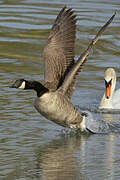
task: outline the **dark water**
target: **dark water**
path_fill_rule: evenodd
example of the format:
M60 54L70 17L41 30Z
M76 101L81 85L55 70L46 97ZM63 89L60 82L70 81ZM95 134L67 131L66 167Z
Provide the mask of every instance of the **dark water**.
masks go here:
M107 113L101 114L95 111L99 105L101 99L104 92L104 72L107 67L115 67L118 78L117 87L120 87L119 79L120 75L120 25L119 10L120 6L118 0L101 1L93 0L76 1L70 0L51 1L25 0L14 1L1 0L0 3L0 179L11 180L32 180L30 179L39 180L82 180L95 179L99 180L103 179L107 180L120 179L120 118L119 111L113 114ZM117 9L117 14L113 22L93 49L90 55L84 71L78 77L76 83L76 90L72 99L73 103L83 110L90 109L95 118L102 119L115 125L117 130L108 134L80 135L76 135L71 132L61 132L65 129L52 123L37 113L33 106L33 102L36 95L34 92L13 90L7 87L16 79L21 78L43 80L43 75L44 69L42 52L47 40L50 29L59 11L65 4L75 10L78 16L77 27L76 54L77 58L85 49L98 30L110 17Z

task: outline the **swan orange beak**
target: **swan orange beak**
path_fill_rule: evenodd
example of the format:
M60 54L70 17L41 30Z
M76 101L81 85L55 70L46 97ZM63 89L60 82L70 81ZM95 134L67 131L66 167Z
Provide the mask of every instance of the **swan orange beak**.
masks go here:
M111 84L107 85L109 86L105 86L105 96L108 100L110 98L111 94Z

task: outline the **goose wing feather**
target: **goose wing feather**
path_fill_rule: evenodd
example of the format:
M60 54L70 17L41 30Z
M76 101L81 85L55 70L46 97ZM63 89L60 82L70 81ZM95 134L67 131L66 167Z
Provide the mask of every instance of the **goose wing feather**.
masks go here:
M54 91L61 86L62 82L63 82L66 75L71 68L74 63L74 48L75 44L76 24L76 15L74 15L74 11L71 9L66 10L66 7L64 7L60 12L56 19L54 24L51 30L48 40L47 44L44 50L45 68L45 74L44 72L45 80L45 86L49 89L53 91ZM73 87L74 83L71 83L71 84L66 92L66 96L67 96L70 98L74 89Z
M90 51L101 36L104 31L105 31L107 27L112 21L116 13L114 13L114 14L106 23L99 31L95 37L89 45L87 49L88 50L85 50L82 54L78 59L78 60L73 66L69 72L66 76L64 82L63 82L61 87L57 90L61 91L62 94L65 94L73 80L74 79L76 78L77 74L81 71L82 71L83 68L87 60L87 56L88 56Z

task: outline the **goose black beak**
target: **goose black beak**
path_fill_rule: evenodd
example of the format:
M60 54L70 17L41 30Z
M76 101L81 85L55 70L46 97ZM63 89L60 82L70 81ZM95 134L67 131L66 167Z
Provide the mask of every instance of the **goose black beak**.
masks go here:
M24 82L24 85L22 86L25 86L25 80L23 79L18 79L10 86L8 87L13 88L19 88L24 89L26 87L22 88L24 87L21 87Z

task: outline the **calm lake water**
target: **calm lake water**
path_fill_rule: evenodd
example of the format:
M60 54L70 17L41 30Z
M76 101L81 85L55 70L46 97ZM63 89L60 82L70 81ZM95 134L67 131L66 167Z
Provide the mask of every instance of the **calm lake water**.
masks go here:
M120 116L118 111L113 114L96 112L104 91L104 72L107 67L115 67L118 78L117 87L120 87L119 79L120 75L120 9L119 0L100 1L94 0L80 0L61 0L57 1L41 0L14 0L10 1L0 0L0 180L11 180L69 180L115 180L120 179ZM76 12L78 16L76 42L76 57L78 57L85 49L90 41L103 24L110 18L113 13L117 10L117 14L112 24L107 29L103 36L97 43L90 54L89 59L84 70L78 77L76 81L76 90L72 98L72 102L81 110L90 110L95 118L100 120L103 119L107 122L113 123L117 128L109 133L89 135L77 135L47 120L38 113L36 111L33 106L33 102L36 94L30 91L21 91L8 88L15 79L20 78L39 80L43 80L44 66L42 53L45 45L52 25L58 13L64 5L73 8Z

